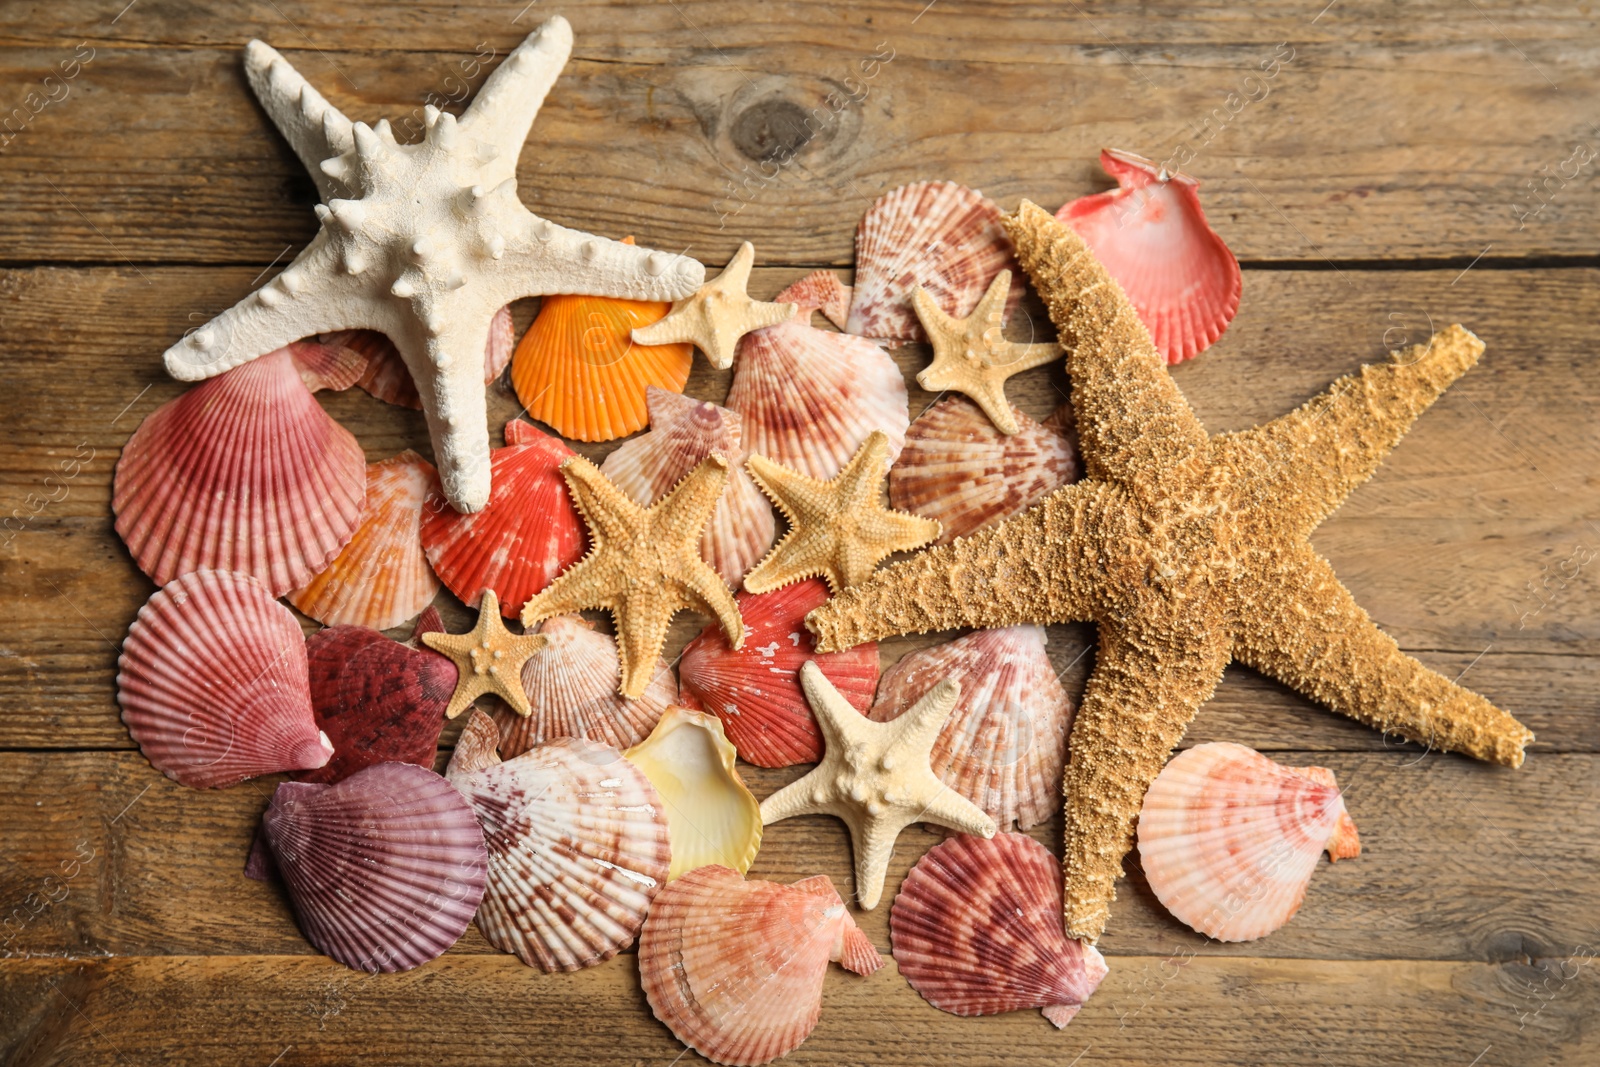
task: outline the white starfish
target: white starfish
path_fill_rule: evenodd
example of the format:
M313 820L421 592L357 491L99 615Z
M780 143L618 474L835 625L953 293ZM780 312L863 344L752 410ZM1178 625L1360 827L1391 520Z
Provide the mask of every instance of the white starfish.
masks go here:
M500 307L520 297L565 293L671 301L692 295L704 279L704 267L692 259L628 245L558 226L529 212L516 195L516 160L535 116L572 49L571 27L558 15L535 30L495 69L460 119L431 107L425 108L426 138L416 145L400 145L385 119L373 127L346 119L269 46L252 40L246 50L247 77L263 105L317 183L323 202L315 208L323 227L283 273L165 352L166 370L180 380L204 380L309 335L356 327L382 331L396 344L419 390L446 496L459 512L477 511L490 497L489 449L482 358L491 318Z

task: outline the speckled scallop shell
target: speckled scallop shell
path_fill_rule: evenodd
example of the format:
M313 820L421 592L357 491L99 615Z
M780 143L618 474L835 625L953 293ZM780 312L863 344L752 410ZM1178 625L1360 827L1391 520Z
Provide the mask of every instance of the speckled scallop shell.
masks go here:
M420 533L421 518L428 498L438 499L442 492L434 466L413 451L406 451L388 460L367 465L365 514L350 542L311 582L286 596L293 606L326 625L355 625L387 630L417 616L437 595L441 586L424 554Z
M354 383L373 396L390 404L420 410L421 402L413 381L401 355L385 335L372 330L348 330L319 336L314 342L329 352L342 354L344 360L359 365L359 373ZM485 384L494 383L510 361L516 343L510 305L500 309L491 320L488 340L485 350Z
M1038 1007L1056 1027L1065 1027L1109 971L1104 958L1094 947L1066 937L1061 923L1062 891L1059 866L1046 847L1020 833L999 833L989 840L961 834L929 850L910 871L895 900L890 915L891 947L900 972L920 995L936 1008L961 1016L987 1015Z
M1253 940L1278 929L1297 912L1323 850L1335 861L1360 855L1359 838L1331 772L1321 767L1287 768L1242 745L1207 742L1179 754L1166 765L1146 794L1138 823L1138 851L1149 886L1169 912L1195 930L1221 941Z
M1009 435L1001 434L982 410L965 397L949 396L928 409L911 424L902 453L889 475L890 502L896 508L938 520L942 525L941 545L1028 508L1053 490L1078 479L1083 472L1074 440L1014 409L1019 432Z
M714 1062L732 1065L765 1064L794 1050L809 1037L820 1015L823 984L830 960L859 975L873 974L883 960L854 922L828 878L819 875L788 885L743 879L738 872L721 866L704 866L670 883L658 894L639 940L640 979L652 1011L680 1041Z
M620 491L641 505L653 505L682 480L706 456L719 451L729 462L728 482L701 540L701 556L734 588L771 545L776 531L773 508L742 466L748 453L742 448L740 418L734 411L651 386L646 389L650 431L621 445L606 458L600 469Z
M781 767L820 760L823 749L822 737L799 682L799 668L814 658L824 674L850 703L864 712L870 707L878 676L877 645L871 641L837 653L816 656L814 638L804 625L804 615L828 600L828 588L821 579L810 579L772 592L760 594L740 593L735 596L747 630L741 650L731 650L721 629L713 623L684 649L679 666L682 703L716 714L743 760L764 767Z
M494 753L498 732L489 716L475 709L447 773L472 806L482 826L489 853L488 883L477 917L480 930L492 944L545 971L572 971L607 960L632 942L670 868L668 825L661 800L646 778L613 748L580 738L560 738L502 763Z
M263 818L263 832L307 940L330 957L354 969L371 973L409 970L444 953L466 931L485 889L486 845L471 808L449 782L433 771L405 763L382 763L367 768L334 785L290 782L280 784Z
M716 716L678 706L669 707L648 739L624 752L624 756L650 780L663 802L667 816L672 858L669 878L677 878L709 863L731 868L742 874L747 872L760 847L763 826L758 804L736 771L736 752Z
M1059 810L1062 773L1074 708L1046 653L1043 627L1028 625L974 632L962 638L908 654L885 673L869 717L881 723L898 717L944 678L959 683L961 695L930 751L930 765L939 778L1007 829L1014 819L1022 830L1040 824Z
M323 629L305 640L313 708L317 723L334 746L334 755L325 766L295 776L302 781L335 782L375 763L405 762L432 769L447 707L457 682L457 668L449 659L428 649L411 647L366 627L341 625Z
M524 603L551 582L561 571L584 555L586 533L558 468L573 453L561 441L518 419L505 425L506 447L491 451L491 495L486 507L469 515L458 514L440 497L432 498L424 508L420 533L427 558L446 587L471 608L476 606L485 587L495 589L504 617L517 618Z
M832 270L817 270L783 290L787 301L798 304L803 318L808 322L812 312L821 311L827 319L841 330L846 329L853 292L851 287L844 285Z
M901 342L926 340L926 335L910 304L911 294L917 286L926 289L939 307L957 319L968 315L1001 269L1016 269L1011 242L1000 227L1000 209L981 193L949 181L926 181L899 187L876 200L860 222L856 236L856 274L846 331L852 334ZM1023 287L1017 286L1006 303L1006 318L1015 312Z
M670 311L670 303L581 295L546 295L532 325L517 346L511 373L512 384L530 417L548 424L564 436L583 441L607 441L633 434L648 424L645 390L650 385L681 393L691 369L693 346L685 342L643 346L632 341L632 330L658 322Z
M1198 181L1182 173L1168 174L1154 162L1126 151L1104 150L1100 156L1103 168L1119 182L1119 189L1082 197L1063 206L1055 217L1075 229L1123 289L1169 363L1177 363L1201 353L1221 336L1239 307L1243 279L1235 256L1207 221L1198 199Z
M275 597L305 584L331 561L351 538L362 515L365 486L365 457L354 437L325 413L302 381L288 349L279 349L191 388L147 417L128 441L115 470L113 504L117 529L140 568L160 585L197 569L225 570L255 575Z
M678 701L678 689L669 664L658 658L656 672L642 696L628 700L617 693L621 667L615 638L595 631L591 624L577 615L550 618L534 629L548 638L547 646L524 663L521 680L533 713L523 718L509 708L496 709L495 719L500 732L499 755L508 760L538 745L563 737L583 737L621 750L636 744L648 736L667 707Z
M798 318L745 335L741 340L727 406L742 416L744 447L814 479L834 478L874 430L882 430L889 438L892 463L902 447L909 420L906 383L897 365L880 347L862 338L815 329ZM780 302L788 299L787 293L779 293Z
M198 788L221 787L263 774L321 767L334 750L313 719L304 640L294 614L275 601L261 582L246 575L202 570L178 578L152 595L131 625L118 661L117 697L131 735L151 764L175 781Z

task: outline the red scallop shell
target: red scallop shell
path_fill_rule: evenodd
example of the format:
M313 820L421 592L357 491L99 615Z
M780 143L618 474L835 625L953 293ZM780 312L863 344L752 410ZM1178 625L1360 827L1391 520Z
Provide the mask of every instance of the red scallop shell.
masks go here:
M491 452L491 496L483 510L465 515L457 513L440 497L423 507L422 540L429 561L444 585L470 607L476 606L484 588L496 590L504 617L519 618L522 606L585 552L585 531L559 469L562 462L574 453L558 440L524 421L514 420L505 427L507 445Z
M266 773L322 767L334 751L313 718L304 640L294 614L273 599L261 582L247 575L201 570L178 578L152 595L131 625L118 662L118 700L131 735L153 766L178 782L197 788L223 787Z
M353 436L325 413L302 381L288 349L278 349L197 385L147 416L125 446L115 472L113 505L117 528L139 567L160 584L201 568L248 573L260 579L274 597L301 586L324 569L352 537L363 512L366 464L362 449Z
M764 594L738 593L736 598L747 629L742 649L733 652L719 626L710 625L686 647L679 663L681 704L718 715L740 758L762 767L783 767L821 759L823 740L799 682L799 669L814 659L823 673L852 705L865 713L871 706L879 674L876 643L868 642L837 653L816 655L813 635L804 627L804 615L828 600L827 585L815 578Z
M714 1062L733 1065L765 1064L794 1050L810 1035L820 1015L823 984L830 960L861 976L874 973L884 962L853 920L827 876L815 876L790 885L746 879L730 868L708 864L669 883L656 895L639 940L640 979L652 1011L680 1041Z
M1119 182L1119 189L1080 198L1063 206L1055 215L1080 235L1131 300L1160 352L1173 364L1195 356L1218 340L1237 311L1242 291L1242 276L1236 257L1208 223L1198 197L1198 181L1182 173L1169 174L1152 161L1128 152L1106 149L1099 158L1104 169Z
M440 774L405 763L381 763L366 768L333 785L288 781L279 786L263 818L263 832L292 901L299 925L310 942L333 959L361 972L390 972L410 969L442 955L465 932L484 893L488 859L482 833L469 803Z
M1062 926L1062 886L1058 864L1046 848L1023 834L1002 832L989 840L961 834L931 849L912 868L894 902L890 916L892 950L901 974L933 1007L961 1016L986 1015L1038 1007L1054 1025L1064 1027L1098 986L1109 968L1096 948L1066 937Z

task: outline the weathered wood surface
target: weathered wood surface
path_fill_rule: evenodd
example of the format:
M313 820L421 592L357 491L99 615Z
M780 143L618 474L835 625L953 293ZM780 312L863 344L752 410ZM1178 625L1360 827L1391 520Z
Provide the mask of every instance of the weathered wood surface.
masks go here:
M759 246L753 293L768 297L809 265L849 266L853 225L869 198L901 182L942 176L980 187L1009 208L1024 195L1050 206L1108 185L1093 156L1108 143L1165 159L1189 144L1211 218L1247 264L1244 306L1221 345L1173 374L1211 430L1238 429L1284 412L1388 347L1460 320L1490 349L1314 539L1363 603L1409 652L1518 713L1540 736L1521 771L1483 767L1376 735L1235 667L1185 742L1230 739L1336 770L1364 839L1361 859L1319 869L1297 919L1262 943L1210 944L1163 913L1133 862L1103 945L1113 968L1099 994L1064 1033L1032 1013L966 1021L929 1009L889 966L870 980L830 973L819 1029L787 1062L839 1064L1561 1064L1600 1061L1600 889L1600 608L1593 565L1572 566L1600 548L1600 371L1593 355L1600 300L1597 162L1561 165L1600 143L1589 105L1600 88L1600 38L1588 9L1511 3L1007 4L914 0L863 5L372 3L14 0L0 8L0 606L0 1061L17 1064L578 1062L617 1065L695 1062L647 1012L631 954L577 975L543 976L492 950L474 929L444 958L407 975L364 978L323 960L300 938L280 889L244 880L238 869L273 780L202 795L162 779L133 751L114 704L115 647L150 590L110 528L111 470L137 422L182 388L162 375L158 355L174 337L235 301L312 233L312 187L245 88L238 48L252 36L274 43L351 117L400 119L484 76L471 57L506 52L536 22L558 11L573 21L578 45L520 159L521 192L531 207L563 222L721 261L746 237ZM838 821L809 817L771 828L754 873L782 881L824 872L849 891L848 835ZM321 398L375 459L428 443L420 417L354 392ZM775 178L761 178L763 155L804 140L804 116L887 51L859 101L828 121ZM1051 627L1050 654L1075 696L1093 662L1091 626ZM1017 406L1041 416L1063 400L1065 375L1048 367L1013 380ZM891 864L885 902L935 835L909 830ZM1225 110L1281 46L1293 49L1259 99ZM720 400L730 378L697 362L689 393ZM5 128L54 72L65 95ZM879 949L888 949L887 904L859 919ZM750 770L752 789L764 796L802 772ZM1049 331L1032 297L1012 332ZM939 636L883 643L884 664ZM504 388L490 398L496 423L518 412ZM672 631L673 652L701 625L686 614ZM909 376L927 356L910 346L894 354ZM447 594L439 602L458 629L467 615ZM1033 832L1057 848L1059 819ZM913 414L935 399L911 385Z

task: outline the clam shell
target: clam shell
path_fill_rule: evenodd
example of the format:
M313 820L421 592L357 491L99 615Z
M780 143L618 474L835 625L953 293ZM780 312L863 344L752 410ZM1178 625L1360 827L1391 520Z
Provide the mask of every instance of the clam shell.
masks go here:
M863 976L872 973L883 963L824 875L787 885L743 879L737 871L715 865L702 867L670 883L658 894L639 940L640 979L652 1011L680 1041L714 1062L733 1065L765 1064L794 1050L810 1035L820 1015L822 988L830 959Z
M322 768L296 775L297 780L332 783L371 765L384 762L405 762L432 769L447 706L457 682L457 668L449 659L431 650L414 648L366 627L340 625L321 630L305 640L312 703L317 723L334 746L334 755Z
M879 346L858 337L816 329L797 319L750 333L741 339L727 406L742 417L743 443L747 452L760 454L812 478L828 480L836 476L874 430L882 430L889 438L892 462L901 450L909 420L906 383L897 365Z
M482 826L489 853L489 880L478 915L479 930L497 947L547 971L573 971L608 959L633 941L654 896L669 875L670 851L667 824L660 798L646 778L614 749L582 738L560 738L502 763L492 753L497 737L492 719L475 710L448 775L470 802Z
M1221 941L1244 941L1261 937L1284 925L1298 910L1322 851L1335 860L1359 855L1359 840L1331 771L1321 768L1286 768L1243 745L1207 742L1179 754L1168 763L1147 792L1137 825L1140 860L1152 891L1176 918L1203 934Z
M353 969L370 972L406 971L441 955L465 932L484 892L486 871L485 841L470 807L445 779L430 770L403 763L379 763L333 785L292 782L280 784L263 818L263 831L307 939L325 954Z
M348 330L322 335L314 340L317 345L359 366L359 373L354 383L371 395L390 404L421 410L421 402L410 373L399 352L384 334L369 330ZM499 309L491 321L485 352L485 384L494 383L509 362L516 343L510 305Z
M420 533L421 517L428 498L443 495L434 466L413 451L406 451L393 458L367 466L365 514L352 539L319 575L286 597L293 606L325 625L354 625L386 630L418 615L437 595L441 586L424 554Z
M151 765L179 783L198 788L224 787L262 774L321 767L334 751L313 720L304 641L294 614L274 600L262 583L248 575L200 570L178 578L152 595L131 624L118 661L117 697L130 733Z
M1027 625L983 631L906 655L885 673L869 717L882 723L897 718L944 678L958 682L961 694L930 751L930 766L939 778L1007 829L1014 819L1022 830L1042 823L1060 808L1061 780L1074 708L1045 651L1044 628Z
M522 605L585 553L585 532L559 467L573 453L561 441L518 419L505 427L506 447L491 450L491 492L488 504L478 512L462 516L438 496L424 506L420 534L427 558L446 587L471 608L476 606L485 588L496 590L504 617L518 618Z
M1243 280L1237 260L1219 235L1210 226L1200 205L1197 180L1182 173L1167 175L1155 162L1128 152L1106 150L1100 155L1103 168L1119 182L1119 189L1080 198L1063 206L1055 215L1082 237L1121 286L1170 364L1196 356L1220 337L1238 309Z
M305 584L328 564L351 538L361 517L365 488L365 457L354 437L325 413L304 385L287 349L279 349L197 385L148 415L125 446L115 472L113 504L117 529L140 568L160 585L201 568L248 573L260 579L274 597Z
M558 295L545 297L533 323L517 346L510 378L529 416L552 426L561 435L583 441L608 441L637 432L649 422L644 389L651 385L681 393L688 378L693 352L692 344L639 345L632 340L632 330L658 322L670 311L670 303L590 296Z
M561 737L582 737L622 750L638 743L650 734L666 708L678 700L677 685L667 662L658 658L656 672L642 696L631 700L618 694L620 663L615 638L594 631L590 624L578 616L568 615L547 620L534 629L549 639L545 649L525 661L521 678L533 712L524 718L507 707L496 709L495 720L500 731L499 754L508 760L537 746Z
M648 739L624 752L625 757L647 777L662 799L667 816L671 853L670 880L711 863L746 873L758 852L762 836L762 820L757 802L736 771L736 751L716 716L678 706L669 707Z
M847 327L849 311L852 299L852 288L843 284L832 270L818 270L787 287L783 292L785 302L792 302L798 305L804 320L809 321L811 314L820 310L829 321L842 330Z
M1012 435L1001 434L978 406L964 397L950 396L934 405L911 424L901 456L888 477L891 506L940 521L944 529L938 543L947 543L1008 516L1022 512L1056 488L1077 480L1083 472L1074 440L1014 409L1019 431Z
M871 641L837 653L816 656L814 638L804 625L804 615L828 600L827 584L813 578L766 594L738 593L736 599L747 630L741 650L732 650L720 628L713 623L684 649L679 666L682 702L689 706L709 711L720 718L741 759L763 767L783 767L821 759L823 740L798 679L803 664L815 660L823 673L851 704L864 712L870 707L878 676L877 646Z
M939 307L957 319L968 315L1001 269L1017 270L1011 244L1000 225L1000 209L981 193L949 181L928 181L901 186L876 200L860 222L856 236L856 270L852 301L845 330L852 334L901 342L926 340L926 335L910 304L911 293L918 285L927 290ZM1013 288L1004 313L1008 319L1016 311L1023 287Z
M1104 958L1094 947L1066 937L1061 923L1062 890L1058 864L1046 848L1025 835L999 832L991 840L961 834L929 850L910 871L894 902L890 916L891 946L900 972L933 1007L961 1016L987 1015L1038 1007L1056 1027L1064 1027L1109 972Z
M650 432L621 445L606 458L600 469L620 491L641 505L651 506L673 488L705 457L717 451L730 461L727 484L701 540L701 556L734 588L772 544L776 529L773 508L742 466L748 453L741 447L740 416L730 410L651 386L646 389L650 420Z

